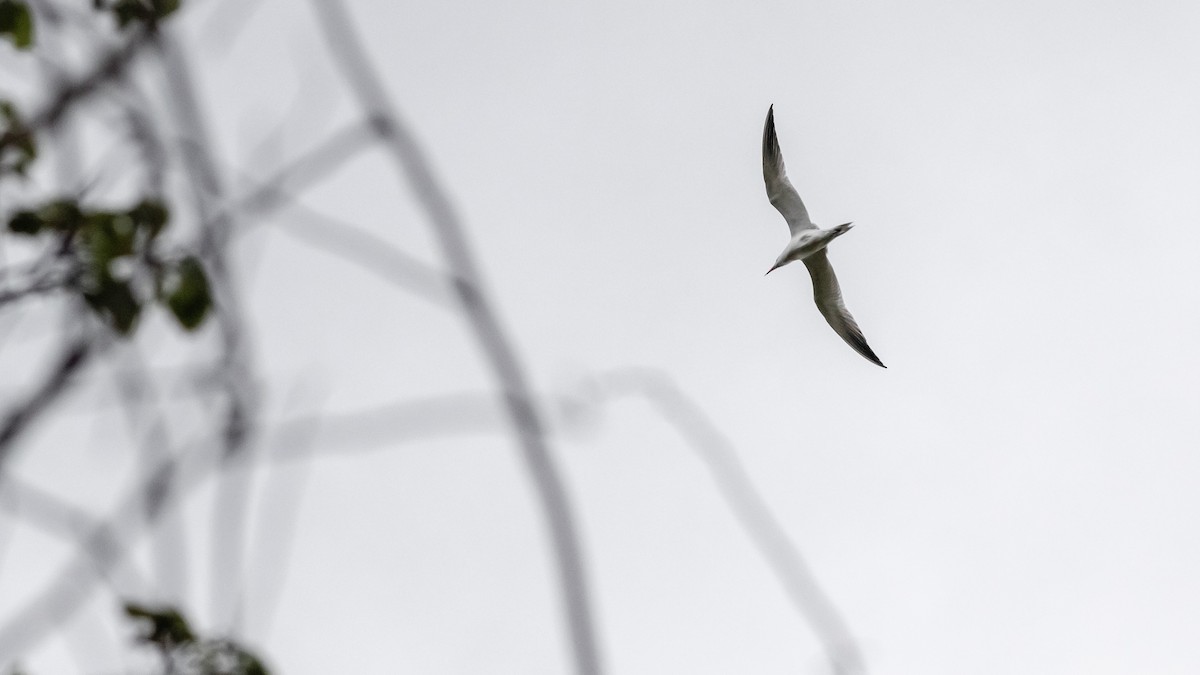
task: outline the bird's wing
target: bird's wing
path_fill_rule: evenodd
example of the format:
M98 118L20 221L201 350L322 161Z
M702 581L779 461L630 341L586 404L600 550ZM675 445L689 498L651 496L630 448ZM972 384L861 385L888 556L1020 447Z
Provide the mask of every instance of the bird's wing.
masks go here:
M858 353L877 365L886 368L867 343L860 329L843 302L839 284L833 269L828 259L827 251L823 249L805 258L804 262L809 271L813 283L814 299L819 310L836 333Z
M785 218L793 235L800 231L815 228L799 195L788 178L776 135L773 117L773 106L770 107L766 120L763 135L763 171L767 194L771 203Z

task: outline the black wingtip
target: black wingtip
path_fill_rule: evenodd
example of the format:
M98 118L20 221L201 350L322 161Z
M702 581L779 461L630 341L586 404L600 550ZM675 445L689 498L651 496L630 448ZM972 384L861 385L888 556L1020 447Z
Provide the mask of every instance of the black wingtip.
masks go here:
M862 356L874 364L886 369L887 368L870 347L867 343L864 337L860 334L855 334L846 338L846 342Z
M773 104L768 113L764 125L762 146L763 152L764 172L768 163L773 163L777 161L779 151L773 119Z
M878 366L886 369L888 367L880 361L874 354L869 348L869 347L859 353L871 362Z
M869 355L868 358L870 360L875 364L887 370L887 367L874 353L868 346L867 351Z
M863 339L862 339L860 354L867 358L871 362L881 367L886 369L887 367L876 355Z

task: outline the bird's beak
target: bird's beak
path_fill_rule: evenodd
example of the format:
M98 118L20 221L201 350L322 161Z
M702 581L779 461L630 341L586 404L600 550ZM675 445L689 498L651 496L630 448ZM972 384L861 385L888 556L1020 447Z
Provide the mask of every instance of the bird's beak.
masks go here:
M764 276L768 275L773 271L781 266L781 263L777 263L772 266L764 275Z

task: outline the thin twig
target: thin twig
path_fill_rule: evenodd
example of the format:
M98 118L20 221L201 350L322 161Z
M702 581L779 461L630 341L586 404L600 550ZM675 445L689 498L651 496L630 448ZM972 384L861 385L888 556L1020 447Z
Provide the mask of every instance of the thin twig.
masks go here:
M9 474L5 474L0 479L0 506L14 516L50 534L72 541L82 539L85 534L90 534L98 525L97 521L83 509L70 504L34 485Z
M343 164L374 144L377 139L373 131L368 125L358 122L329 135L326 139L290 162L265 180L257 181L245 180L255 185L252 189L236 197L210 217L211 221L234 216L258 216L295 201L292 194L295 190L309 187L340 168ZM244 226L239 232L245 231Z
M301 209L298 218L289 219L286 224L280 226L280 232L311 245L321 252L342 258L435 305L456 308L454 290L446 276L406 252L365 230L309 209Z
M839 675L857 675L866 672L861 650L835 606L822 589L803 557L754 485L740 460L732 443L712 421L702 408L684 393L665 372L651 368L626 368L605 373L597 377L601 393L610 397L640 395L650 402L707 465L727 505L772 569L797 610L805 619L820 641L835 673Z
M120 501L113 515L103 521L94 521L85 541L94 544L82 547L44 589L0 626L0 664L28 652L82 608L94 590L97 577L103 578L130 555L140 537L216 472L229 467L222 459L224 449L221 444L201 440L177 456L163 457L145 472L140 480ZM433 435L499 431L493 404L477 393L464 393L406 402L363 412L331 417L329 437L352 443L370 438L355 437L356 425L365 421L368 427L392 433L387 442L395 443L428 438ZM261 457L275 461L292 461L312 458L308 451L292 442L299 436L311 441L318 418L300 416L280 424ZM390 412L418 425L417 434L399 433L383 419ZM456 411L467 425L436 424L420 429L418 418L428 416L445 421L454 419Z
M556 557L576 671L581 675L599 675L602 669L582 551L566 487L545 440L543 423L535 405L517 354L484 292L484 285L460 220L420 149L388 99L340 0L314 0L313 4L330 51L364 109L368 112L401 174L405 176L432 225L450 269L457 279L456 286L461 307L504 395L504 401L550 531Z
M377 142L378 138L371 126L357 122L331 135L325 140L223 207L215 218L238 216L248 219L285 208L301 216L287 219L279 231L314 245L323 252L334 254L376 273L405 290L443 307L456 307L453 289L446 275L393 245L361 228L306 206L293 195L295 189L309 186L336 170L344 163ZM255 221L251 220L236 233L245 233ZM254 185L254 179L244 176L241 182Z
M125 593L134 588L145 588L144 580L131 565L121 569L126 580L118 582L106 564L116 547L116 539L106 524L97 521L85 511L32 484L10 475L0 476L0 506L17 518L47 533L77 544L92 557L97 575L108 582L115 592Z
M295 541L300 517L302 500L313 463L302 461L290 471L268 466L263 481L253 543L253 552L247 578L254 585L239 590L246 596L253 596L253 602L243 600L242 604L253 607L257 610L252 626L261 640L265 640L280 606L287 580L288 564ZM322 422L321 414L315 413L302 424L277 426L264 444L268 450L260 455L266 458L277 454L277 448L286 448L295 459L306 459L312 456Z
M146 372L146 366L135 345L130 344L119 350L125 363L119 365L116 374L116 385L131 437L140 447L135 471L148 472L162 459L175 454L168 430L169 422L163 410L155 386ZM161 534L152 541L153 568L158 585L172 601L183 600L187 591L187 552L186 529L182 510L167 511L170 520L159 530ZM146 493L145 513L155 513L161 506L157 503L166 498L166 485L158 485L156 489Z
M233 49L242 32L251 22L251 18L262 7L262 0L225 0L217 4L216 9L210 9L208 19L199 30L198 40L202 43L206 42L217 55L223 56Z
M67 345L49 375L35 391L23 402L15 406L0 425L0 471L2 471L14 448L17 440L30 424L50 407L66 389L73 376L85 365L95 352L95 347L88 337L76 339Z
M0 290L0 307L11 302L64 288L74 281L77 275L73 273L49 273L29 280L21 287Z
M119 98L130 139L139 150L145 169L146 193L156 197L163 195L168 163L166 144L158 123L150 113L151 106L148 98L134 82L127 80Z
M282 437L294 437L298 431L320 428L319 439L324 449L319 453L309 453L306 447L298 450L286 444L280 445L276 451L263 455L261 459L273 463L288 463L313 457L343 456L376 448L451 436L490 434L505 431L504 413L493 395L477 392L462 392L390 403L369 409L337 414L325 413L318 416L300 416L280 421L275 432Z
M243 463L245 452L256 430L258 409L247 324L236 293L228 256L230 237L234 227L234 215L220 212L219 206L224 200L222 185L188 63L172 28L167 28L158 42L165 72L168 98L183 135L189 141L183 157L198 217L204 225L201 230L201 245L214 298L214 317L221 340L221 358L218 369L228 396L223 428L224 460L227 464ZM213 619L225 628L240 621L241 608L225 606L237 601L236 588L240 587L243 571L246 527L251 488L246 471L226 471L222 476L214 502L213 537Z
M29 116L28 126L31 131L37 131L54 127L72 107L92 94L102 85L123 75L125 71L144 47L155 41L155 32L139 27L130 38L116 48L111 50L96 60L96 66L82 77L63 83L37 112Z
M107 574L131 553L133 545L146 528L154 524L166 509L194 489L218 467L222 448L217 444L204 443L200 449L162 460L123 498L114 515L98 525L92 535L100 536L101 527L112 539L113 545L104 548L105 556L98 560L92 547L83 547L59 572L43 591L10 615L8 621L0 627L0 663L7 663L28 652L81 609L95 589L95 575ZM164 485L166 498L152 499L148 496L162 489ZM155 503L157 510L147 511L146 504Z

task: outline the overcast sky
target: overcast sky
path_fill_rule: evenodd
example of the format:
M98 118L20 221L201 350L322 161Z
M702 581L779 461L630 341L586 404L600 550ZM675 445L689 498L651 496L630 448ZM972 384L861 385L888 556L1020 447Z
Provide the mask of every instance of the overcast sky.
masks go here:
M880 675L1200 672L1200 386L1200 227L1200 89L1200 4L1192 2L605 2L357 2L348 4L387 87L460 209L500 310L540 391L552 393L590 373L635 364L668 372L735 444L748 470L862 645L870 671ZM277 610L251 590L243 629L280 673L563 673L570 665L547 537L511 437L489 434L389 444L287 471L302 494L287 565L251 574L252 589L285 581ZM726 507L700 460L642 400L613 401L587 430L555 437L580 518L605 663L612 674L822 672L820 647ZM287 234L287 214L243 239L241 267L270 409L317 407L347 413L421 396L487 390L492 380L463 321ZM185 10L177 27L192 50L218 154L231 168L261 176L361 114L330 62L307 4L266 0L250 13L210 0ZM856 224L829 249L848 305L887 370L873 366L840 341L815 309L806 270L795 264L763 277L788 239L784 221L765 199L759 154L763 119L771 103L788 171L817 225ZM305 205L342 216L434 265L441 265L429 228L382 151L369 152L303 195ZM204 624L208 607L202 559L186 600ZM203 490L188 503L197 523L208 513ZM61 459L28 466L29 475L51 476ZM273 547L269 523L254 541ZM42 671L59 662L50 643Z

